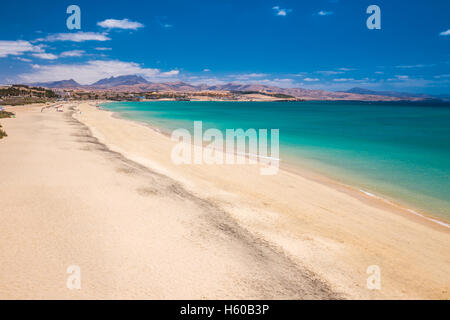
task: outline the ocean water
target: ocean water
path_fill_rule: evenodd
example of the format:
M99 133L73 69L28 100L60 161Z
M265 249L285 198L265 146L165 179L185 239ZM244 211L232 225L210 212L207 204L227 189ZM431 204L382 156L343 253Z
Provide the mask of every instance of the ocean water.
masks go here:
M208 128L229 129L280 129L280 157L283 163L298 164L369 193L406 205L419 212L424 212L450 221L450 105L433 104L340 102L190 102L157 101L153 102L104 103L103 107L118 113L124 118L145 122L169 132L177 128L193 129L193 121L203 121L204 130Z

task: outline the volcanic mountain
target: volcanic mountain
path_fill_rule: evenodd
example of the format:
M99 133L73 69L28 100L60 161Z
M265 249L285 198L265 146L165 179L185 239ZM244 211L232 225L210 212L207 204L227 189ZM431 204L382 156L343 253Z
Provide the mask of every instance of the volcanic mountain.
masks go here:
M150 83L147 80L140 76L136 75L126 75L128 76L123 76L113 77L102 79L90 85L89 87L104 88L108 88L122 86L129 86L141 84L146 84Z
M289 95L300 99L311 100L349 100L372 101L397 101L402 100L417 101L438 99L435 97L427 95L405 93L390 91L376 91L360 88L354 88L347 91L336 92L323 90L313 90L298 88L283 88L258 84L251 84L231 83L216 85L211 85L203 84L195 85L180 81L173 82L157 83L150 82L141 76L137 75L127 75L102 79L90 85L81 85L72 79L45 83L36 83L32 85L43 87L59 89L109 90L108 91L141 93L142 92L165 91L185 92L202 91L208 90L213 91L241 92L252 93L256 92L263 93Z
M76 80L71 79L70 80L66 80L50 82L40 83L33 83L31 84L32 86L50 88L65 88L69 89L78 88L84 87L75 81Z

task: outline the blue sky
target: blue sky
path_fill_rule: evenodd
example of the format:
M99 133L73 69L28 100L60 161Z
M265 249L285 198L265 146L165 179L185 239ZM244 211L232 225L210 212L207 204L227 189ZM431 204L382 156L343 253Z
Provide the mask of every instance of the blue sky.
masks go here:
M52 81L72 78L85 85L105 77L139 73L151 81L185 81L193 83L257 83L287 87L300 87L312 89L344 90L355 86L378 90L391 90L438 94L450 94L450 0L421 1L415 0L316 0L300 1L236 0L100 1L31 1L15 0L2 3L0 14L0 83ZM67 6L77 4L81 9L81 30L67 30ZM381 10L381 30L369 30L366 25L368 5L377 4Z

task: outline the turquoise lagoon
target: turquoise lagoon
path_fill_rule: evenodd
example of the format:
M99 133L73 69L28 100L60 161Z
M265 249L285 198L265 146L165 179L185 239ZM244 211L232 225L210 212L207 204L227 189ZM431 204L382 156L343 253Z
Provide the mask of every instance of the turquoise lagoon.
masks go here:
M360 189L368 193L378 195L450 221L450 105L445 104L338 102L212 102L156 101L154 102L121 102L103 104L104 108L116 112L123 118L144 122L168 132L178 128L193 129L193 121L202 121L204 130L209 128L226 129L280 129L280 152L282 163L298 164Z

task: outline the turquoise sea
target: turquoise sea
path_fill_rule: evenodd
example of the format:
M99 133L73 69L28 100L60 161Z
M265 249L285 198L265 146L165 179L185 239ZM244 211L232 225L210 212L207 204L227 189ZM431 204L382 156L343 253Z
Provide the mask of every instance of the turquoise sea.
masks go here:
M208 128L229 129L280 129L280 153L282 162L294 164L299 163L327 176L365 191L406 205L420 212L424 212L450 220L450 105L444 104L338 102L192 102L156 101L154 102L124 102L103 104L104 108L119 113L122 117L147 123L169 132L177 128L193 129L193 121L203 121L204 130Z

